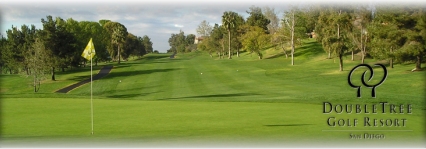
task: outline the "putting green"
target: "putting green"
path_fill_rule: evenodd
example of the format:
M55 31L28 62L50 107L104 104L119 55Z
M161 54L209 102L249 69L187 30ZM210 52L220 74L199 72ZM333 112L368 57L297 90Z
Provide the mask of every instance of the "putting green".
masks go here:
M128 140L156 141L161 143L173 141L204 141L235 142L242 141L262 143L268 142L279 143L309 142L316 143L337 141L350 143L363 142L385 143L406 142L421 143L425 134L421 130L425 121L418 115L406 115L396 116L388 114L384 116L380 115L363 114L359 115L354 114L348 115L322 114L322 105L299 103L264 103L242 102L198 102L176 101L147 101L95 99L95 135L91 137L90 112L90 99L62 99L58 98L38 99L27 99L15 98L3 100L2 137L4 142L9 143L24 141L52 141L72 139L97 140L119 139ZM409 119L405 127L364 127L362 121L364 117L379 118L404 118ZM333 116L348 119L359 118L359 127L327 127L327 119ZM361 140L351 139L350 134L364 135L365 133L374 134L383 134L386 139L367 139ZM410 131L388 131L390 130L412 130ZM422 110L413 110L414 114Z

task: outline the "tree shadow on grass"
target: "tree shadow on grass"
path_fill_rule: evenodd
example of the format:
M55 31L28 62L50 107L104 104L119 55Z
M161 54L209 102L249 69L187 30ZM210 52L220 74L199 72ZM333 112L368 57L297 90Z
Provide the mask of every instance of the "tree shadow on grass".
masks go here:
M158 99L159 100L170 100L177 99L194 98L217 98L232 97L249 96L257 95L261 95L262 94L248 93L236 93L232 94L222 94L206 95L193 96L181 97L170 98Z
M133 63L136 61L123 61L119 64L118 65L116 61L114 61L107 64L101 64L96 66L94 65L93 67L94 73L98 73L96 72L105 66L110 65L114 65L114 68L112 69L119 69L136 65L140 65L142 63ZM147 60L143 62L146 63L148 64L151 63L167 63L171 61L168 59L164 59L161 58L167 58L172 54L162 54L160 55L152 55L140 58L141 59L137 59L137 61L143 60ZM66 71L62 72L60 68L57 68L56 71L56 75L63 75L75 73L84 72L90 72L90 63L85 66L87 67L75 67L72 69L66 69ZM161 60L158 59L162 59Z
M60 89L55 92L59 93L66 93L74 89L75 88L85 84L91 82L91 78L89 76L89 79L84 80L71 85L64 88ZM107 75L108 75L111 70L113 66L112 66L108 65L110 66L105 66L100 70L98 74L96 74L93 76L93 80L97 80L102 78ZM87 78L83 76L78 76L77 79L78 79Z
M190 60L188 59L160 59L158 60L146 61L142 64L161 64L175 62L187 60Z
M169 58L171 54L159 54L157 55L148 55L143 57L137 60L152 60L165 58Z
M119 69L129 67L136 65L138 64L128 63L121 63L119 64L115 64L113 68L114 69Z
M96 80L101 78L107 75L113 68L113 66L111 65L107 65L109 66L105 66L100 69L95 71L94 73L93 71L93 79ZM67 80L78 80L76 81L83 80L85 78L89 78L90 81L90 75L88 74L86 75L79 76L75 76L72 78Z
M298 48L295 50L294 57L301 56L301 55L310 56L314 56L319 54L324 53L324 51L321 44L317 42L311 42L309 43L305 43L302 47Z
M113 71L105 77L102 79L110 79L120 77L126 77L139 75L150 74L157 73L168 72L178 70L181 68L170 68L168 69L155 69L145 70L131 71L115 72Z
M78 67L71 69L66 69L63 73L60 68L58 69L57 67L55 70L55 75L63 75L75 73L86 72L90 72L90 63L88 66L84 67ZM93 66L93 69L95 73L106 65L99 65L97 66Z
M85 75L81 76L75 76L69 79L66 80L81 81L88 79L90 79L90 75ZM95 73L94 75L96 75Z
M271 127L282 127L297 126L302 126L313 125L315 124L273 124L271 125L264 125L262 126Z
M125 98L124 99L137 97L140 96L146 96L150 94L159 93L162 91L157 91L155 92L142 93L138 94L129 94L115 95L105 96L108 98L121 99Z
M157 61L147 62L144 64L158 64L169 63L170 61L171 60L167 61Z
M267 59L271 59L278 58L286 55L285 54L284 52L280 52L279 54L276 54L272 56L264 58Z
M93 80L97 80L100 79L104 80L111 79L117 77L126 77L139 75L156 73L163 72L167 72L175 70L178 70L176 69L151 69L149 70L130 71L120 72L101 72L93 77ZM70 79L71 80L79 81L79 82L58 90L55 92L66 93L70 91L75 88L90 82L90 76L77 76Z

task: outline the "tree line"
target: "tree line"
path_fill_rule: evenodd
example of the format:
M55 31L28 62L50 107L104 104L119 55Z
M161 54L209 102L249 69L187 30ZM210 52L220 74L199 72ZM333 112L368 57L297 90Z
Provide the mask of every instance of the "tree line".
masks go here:
M267 7L263 8L252 6L246 12L250 15L246 18L235 12L229 11L225 11L222 16L222 25L217 24L211 25L205 19L200 23L196 29L198 37L202 37L202 42L197 44L196 49L208 52L212 58L215 53L221 59L226 57L231 60L235 54L238 58L240 51L245 51L257 55L259 59L262 59L262 51L271 48L277 48L282 49L286 58L291 56L291 64L294 65L294 57L295 47L299 46L303 44L302 40L306 38L315 38L322 46L327 55L328 59L335 58L339 58L339 70L343 72L343 57L350 55L353 62L355 54L359 54L361 58L360 63L364 63L366 58L373 58L379 60L385 60L389 62L389 67L393 68L393 63L408 63L413 62L417 65L412 71L421 70L421 63L424 62L426 47L426 11L425 7L400 5L396 6L386 5L378 5L373 7L359 4L350 6L334 5L316 5L301 7L292 7L283 13L283 17L279 18L274 8ZM182 30L180 34L172 34L171 39L175 39L177 35L181 36L179 42L172 42L176 40L169 40L171 47L170 52L190 52L191 42L182 42L184 38ZM176 43L186 43L184 44L174 44Z
M51 15L41 19L43 29L38 29L33 25L23 25L19 28L14 26L6 31L6 37L1 36L0 43L0 68L2 73L18 74L23 73L30 75L39 71L44 72L49 71L51 74L51 79L55 81L55 69L60 69L63 71L67 68L73 68L85 66L88 61L80 55L91 37L95 46L96 54L93 60L96 66L98 62L115 61L119 63L123 60L127 60L130 56L136 56L140 57L145 54L153 52L151 39L147 36L140 37L128 32L126 27L123 24L109 20L99 20L99 22L89 21L77 21L71 18L65 20L59 17L53 18Z
M196 45L194 44L195 38L196 36L193 34L185 35L183 31L181 29L180 32L177 34L172 34L168 41L171 48L168 51L167 49L167 53L178 53L176 52L183 53L192 51L196 49Z

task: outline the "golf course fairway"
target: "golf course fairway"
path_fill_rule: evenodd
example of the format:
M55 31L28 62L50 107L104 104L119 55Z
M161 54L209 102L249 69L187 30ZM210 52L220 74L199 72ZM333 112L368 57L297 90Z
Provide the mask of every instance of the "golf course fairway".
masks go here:
M295 51L295 65L291 65L291 58L285 58L281 50L271 49L264 51L264 59L259 60L256 55L244 52L238 58L235 54L232 59L220 59L215 54L211 58L207 52L198 51L177 55L171 60L170 54L149 54L139 59L135 58L121 63L100 63L92 68L95 75L103 66L113 65L112 71L106 76L93 82L94 135L91 135L90 82L66 93L55 93L55 91L90 77L90 67L80 68L57 73L57 81L46 80L42 84L39 92L34 93L31 84L31 77L20 75L1 75L1 143L5 146L23 144L28 146L54 144L60 142L59 146L79 144L83 146L92 144L108 146L110 144L144 146L202 145L207 146L233 145L238 146L312 146L316 145L333 146L369 146L376 145L380 147L393 146L425 146L425 85L425 71L411 72L415 64L396 64L394 68L387 68L387 78L380 86L376 87L376 98L371 98L371 88L363 87L361 91L361 98L356 97L357 90L348 85L348 74L356 65L360 64L360 60L350 61L350 55L344 57L344 71L339 71L338 59L326 59L327 55L315 40L308 40ZM365 117L371 119L400 119L398 125L386 126L365 126ZM343 112L340 114L324 110L325 103L344 106L350 104L354 106L354 111L350 113ZM385 112L381 111L381 102L397 106L404 105L402 113L398 108L392 114L389 106ZM330 117L346 120L345 126L331 126L327 123ZM383 76L382 70L377 69L371 82L378 82ZM353 81L360 85L362 70L353 73ZM364 111L355 113L356 104L369 107L369 113ZM367 59L366 64L372 65L381 61ZM371 110L373 105L377 105L378 112L373 114ZM366 138L365 134L371 134L382 138ZM358 119L358 124L353 126L353 119ZM408 104L412 108L408 112ZM361 138L353 138L359 134ZM352 122L352 126L347 125Z

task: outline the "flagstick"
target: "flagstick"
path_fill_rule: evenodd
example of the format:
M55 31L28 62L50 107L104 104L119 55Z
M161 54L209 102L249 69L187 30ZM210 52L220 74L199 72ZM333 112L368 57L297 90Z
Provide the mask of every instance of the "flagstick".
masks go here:
M93 113L93 105L92 90L93 81L92 68L92 61L93 57L91 55L93 53L90 53L91 58L91 121L92 131L91 133L93 136L94 132L94 128Z
M91 135L95 134L94 133L94 124L93 107L93 90L92 92L93 84L93 63L92 65L93 58L95 54L95 51L93 43L91 38L88 44L84 50L81 56L89 60L90 57L91 73L91 77L90 81L91 87Z

